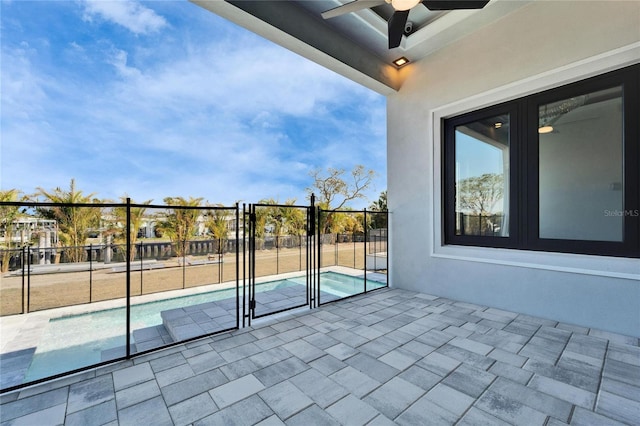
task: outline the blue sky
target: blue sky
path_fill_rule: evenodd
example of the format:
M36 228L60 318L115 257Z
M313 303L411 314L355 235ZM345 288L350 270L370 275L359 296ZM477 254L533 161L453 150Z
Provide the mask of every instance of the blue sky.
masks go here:
M75 177L77 187L86 193L95 192L99 198L115 199L128 193L136 202L151 199L160 204L165 196L202 197L212 203L255 202L263 198L305 200L305 188L311 185L310 170L331 167L350 170L359 163L378 172L374 187L367 194L371 202L386 188L386 105L384 97L241 28L185 0L144 2L128 1L1 1L1 63L0 188L33 193L36 188L68 188L70 179ZM369 200L351 204L357 208L368 206Z

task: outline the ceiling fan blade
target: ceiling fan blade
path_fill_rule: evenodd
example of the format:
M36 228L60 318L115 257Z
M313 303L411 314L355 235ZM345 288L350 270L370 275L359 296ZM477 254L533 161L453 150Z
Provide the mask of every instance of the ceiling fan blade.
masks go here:
M407 21L409 14L409 10L404 11L395 11L391 17L388 22L388 33L389 49L391 49L399 46L401 42L404 31L405 25Z
M473 9L482 9L490 0L423 0L422 3L426 8L432 11L443 10Z
M327 19L343 15L349 13L382 5L386 3L384 0L356 0L326 11L321 13L321 16L325 19Z

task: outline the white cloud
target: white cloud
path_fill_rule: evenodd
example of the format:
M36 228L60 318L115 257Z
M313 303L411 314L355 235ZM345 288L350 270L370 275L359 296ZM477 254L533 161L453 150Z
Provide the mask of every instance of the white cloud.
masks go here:
M96 17L119 24L136 34L146 34L156 32L167 25L167 21L161 16L154 11L132 0L85 0L85 9L83 18L87 21L91 22Z

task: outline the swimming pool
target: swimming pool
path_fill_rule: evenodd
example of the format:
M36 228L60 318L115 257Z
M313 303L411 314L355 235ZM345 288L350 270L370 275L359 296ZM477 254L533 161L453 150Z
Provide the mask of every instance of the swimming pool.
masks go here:
M99 363L106 360L118 358L125 355L126 335L126 308L122 307L50 319L41 337L29 368L25 377L25 382L36 380ZM163 324L161 312L179 308L184 308L211 302L232 301L235 307L236 288L235 287L203 293L132 305L130 313L131 319L132 343L136 343L135 332L155 332L153 328ZM364 292L364 279L334 272L322 272L320 276L320 290L340 298ZM257 299L260 293L297 286L306 286L306 277L302 276L256 284ZM385 283L367 280L367 290L385 286ZM233 317L235 322L235 311Z

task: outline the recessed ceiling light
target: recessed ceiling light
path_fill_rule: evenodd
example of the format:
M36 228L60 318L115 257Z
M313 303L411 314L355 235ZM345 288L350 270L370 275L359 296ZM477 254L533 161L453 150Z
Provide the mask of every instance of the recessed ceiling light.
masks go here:
M407 58L403 56L393 61L393 64L397 67L399 68L409 63L410 62Z
M553 127L549 125L546 125L539 128L538 131L539 134L545 134L553 132L554 128Z
M501 122L497 122L494 124L494 128L496 129L500 129L502 127L503 123Z

